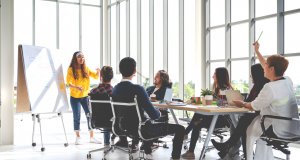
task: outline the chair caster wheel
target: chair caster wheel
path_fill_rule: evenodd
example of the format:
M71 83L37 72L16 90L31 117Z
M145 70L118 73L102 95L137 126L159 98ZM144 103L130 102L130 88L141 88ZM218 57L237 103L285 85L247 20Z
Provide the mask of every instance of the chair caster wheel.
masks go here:
M87 159L91 159L91 154L87 154Z
M36 143L32 143L32 146L35 147L36 145Z
M64 146L67 147L68 145L68 143L65 143Z
M43 148L42 146L41 151L44 152L45 150L44 146Z
M165 145L164 143L163 148L169 148L166 143Z

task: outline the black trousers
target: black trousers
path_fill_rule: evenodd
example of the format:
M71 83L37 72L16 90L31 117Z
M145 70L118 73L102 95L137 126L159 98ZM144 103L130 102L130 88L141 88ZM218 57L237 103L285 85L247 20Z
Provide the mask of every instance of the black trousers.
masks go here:
M256 116L259 114L257 113L247 113L240 117L240 118L238 122L237 126L226 143L230 144L229 145L229 147L233 147L236 143L237 144L240 139L241 138L242 138L242 142L244 154L245 158L246 156L246 132L248 127Z
M185 132L185 128L182 126L178 124L160 123L156 124L146 124L146 125L142 127L142 133L144 138L157 137L161 137L169 135L175 134L174 138L173 139L173 145L172 158L180 158L183 141L184 134ZM144 141L144 149L146 154L148 154L152 152L151 147L152 141Z
M199 135L201 128L209 128L212 120L213 116L209 115L204 115L195 113L193 116L191 121L185 131L185 134L187 134L192 130L191 138L190 143L189 150L190 152L194 152ZM229 117L227 116L219 116L219 117L216 123L215 128L219 128L226 127L224 126L230 127Z

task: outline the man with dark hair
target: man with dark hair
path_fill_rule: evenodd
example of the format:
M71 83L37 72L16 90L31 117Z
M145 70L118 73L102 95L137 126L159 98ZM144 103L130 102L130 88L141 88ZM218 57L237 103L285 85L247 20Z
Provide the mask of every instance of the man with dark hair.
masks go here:
M135 75L136 71L136 64L135 60L129 57L126 57L121 60L119 65L119 69L122 75L122 81L115 86L113 90L112 97L121 97L129 101L133 101L134 97L137 96L137 102L141 112L142 120L146 120L148 118L144 114L145 111L150 118L154 120L160 118L160 112L153 107L145 90L142 86L138 85L132 83L132 79ZM172 155L171 159L180 159L181 150L183 141L184 133L184 127L180 125L176 124L166 124L168 123L153 124L149 123L146 128L147 132L150 135L154 137L175 134L173 141L173 148ZM144 142L144 148L146 155L146 159L152 159L151 142ZM125 141L127 140L125 137Z
M89 94L90 96L93 95L99 95L106 94L110 96L112 93L113 86L111 85L111 81L113 77L113 71L112 67L108 66L104 66L101 68L100 75L100 81L101 81L99 85L91 90ZM104 146L108 147L110 144L110 134L109 130L105 129L104 128L103 134L104 132Z

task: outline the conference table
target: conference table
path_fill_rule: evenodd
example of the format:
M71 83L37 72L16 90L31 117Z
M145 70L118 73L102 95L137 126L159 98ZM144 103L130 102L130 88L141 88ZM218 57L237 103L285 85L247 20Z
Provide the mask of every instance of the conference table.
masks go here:
M173 109L180 110L191 111L195 111L193 112L205 115L212 115L213 117L212 121L209 128L206 139L205 139L201 153L199 159L202 160L204 157L205 152L207 148L217 121L219 115L241 114L244 113L249 112L249 109L244 108L240 108L233 106L219 107L216 105L206 105L206 106L194 104L183 104L181 105L177 103L174 104L170 103L165 103L153 102L152 104L156 107L160 108L169 109L174 119L175 123L179 124L175 114L174 113Z

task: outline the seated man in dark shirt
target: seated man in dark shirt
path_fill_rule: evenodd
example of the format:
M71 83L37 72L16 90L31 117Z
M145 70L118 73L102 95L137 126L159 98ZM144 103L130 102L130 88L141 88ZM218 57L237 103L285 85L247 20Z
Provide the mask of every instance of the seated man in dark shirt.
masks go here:
M111 84L111 81L113 77L113 71L112 67L108 66L104 66L101 68L100 75L100 83L97 87L92 89L89 94L91 97L91 95L95 95L108 94L110 96L111 96L113 87ZM108 147L110 144L110 134L109 130L105 129L104 130L104 146Z
M154 120L160 118L160 112L153 107L145 90L142 86L138 85L132 83L131 79L135 76L136 70L136 63L134 59L129 57L126 57L121 60L119 65L119 69L122 75L122 81L115 86L113 90L112 97L119 97L131 99L133 100L134 97L137 96L137 101L140 108L141 115L143 120L145 120L148 118L144 114L145 111L150 118ZM185 130L183 126L176 124L161 123L159 124L151 124L147 125L147 133L151 134L152 137L159 136L163 136L168 135L175 134L173 141L172 159L180 159L181 150L183 141L184 131ZM146 159L152 159L151 151L151 143L144 142L144 148L146 155Z

